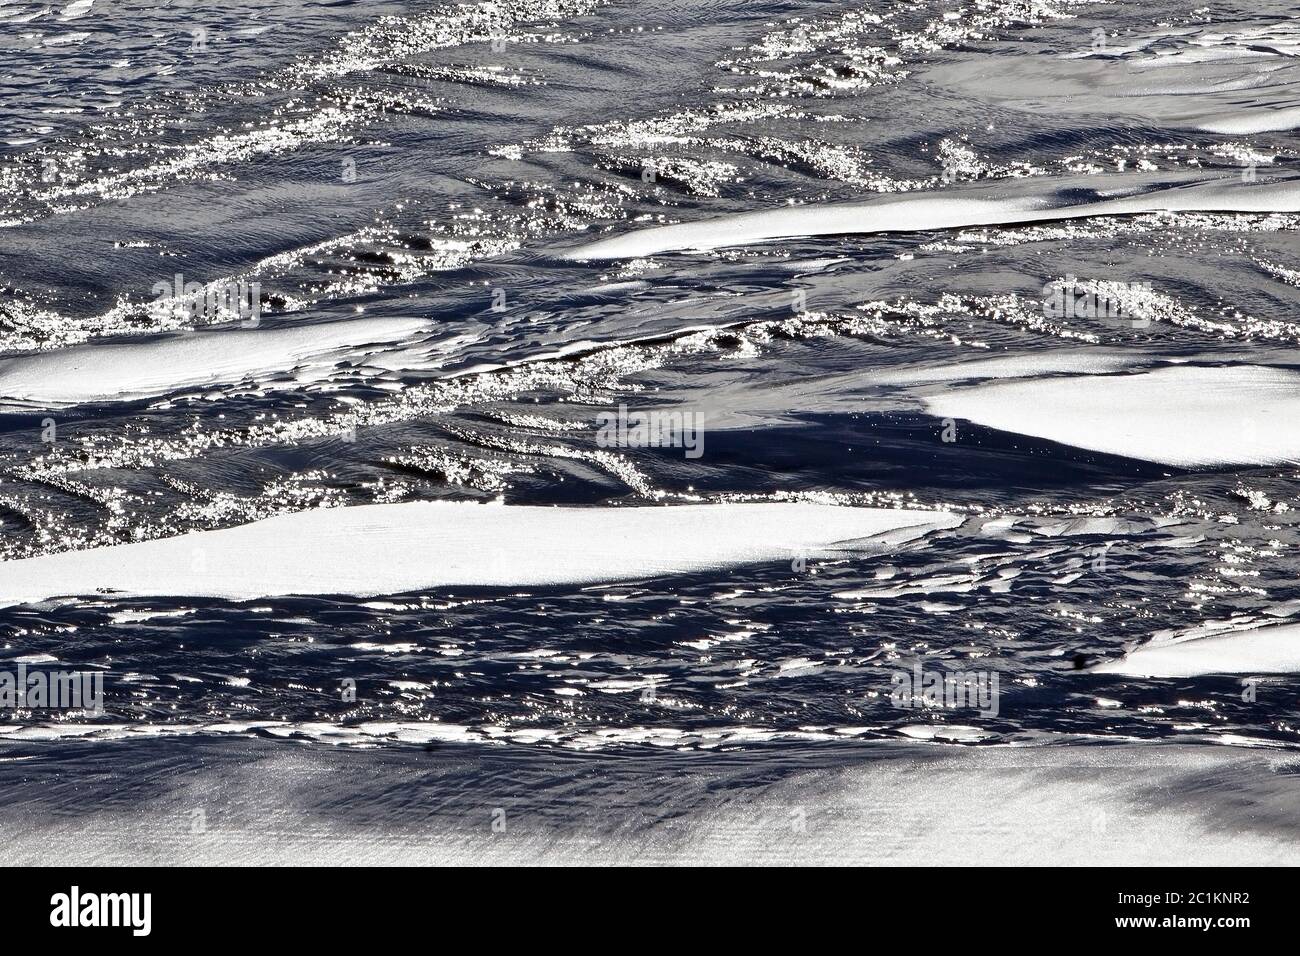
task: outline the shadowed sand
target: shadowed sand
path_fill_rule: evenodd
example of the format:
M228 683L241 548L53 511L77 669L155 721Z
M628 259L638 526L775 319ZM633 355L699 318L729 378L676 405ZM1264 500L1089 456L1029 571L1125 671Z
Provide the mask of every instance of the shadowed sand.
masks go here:
M232 738L195 738L182 750L157 747L158 741L71 743L59 758L30 744L0 744L0 779L10 802L6 838L11 863L368 864L741 864L828 863L862 865L1138 864L1290 864L1300 859L1292 818L1300 790L1300 758L1285 752L1212 746L1076 743L1070 746L982 747L882 742L845 745L845 771L809 770L825 749L785 747L727 752L666 752L646 747L635 755L578 754L527 747L452 746L366 750Z

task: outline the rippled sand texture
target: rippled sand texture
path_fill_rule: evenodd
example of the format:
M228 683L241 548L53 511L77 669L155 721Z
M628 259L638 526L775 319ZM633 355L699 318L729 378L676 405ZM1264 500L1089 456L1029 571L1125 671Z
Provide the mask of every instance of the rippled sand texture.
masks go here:
M196 741L191 750L205 762L177 758L152 742L113 743L77 753L95 771L127 759L138 769L129 782L106 786L97 772L73 788L34 747L20 774L0 766L11 805L8 822L14 863L117 864L142 861L165 865L791 865L914 866L1029 865L1287 865L1294 862L1295 761L1247 749L1163 744L971 749L885 743L856 747L757 749L738 753L646 753L635 763L611 754L553 755L540 767L514 748L488 748L467 762L444 750L406 752L307 750L254 740ZM834 757L837 769L810 769Z
M1058 0L646 4L635 0L177 5L0 2L0 468L0 667L107 670L102 714L0 709L0 748L27 762L98 753L112 791L118 747L182 768L202 745L241 761L245 744L422 760L497 751L537 783L549 761L636 757L644 771L728 754L835 780L877 745L904 755L844 791L854 805L945 758L954 777L982 789L1022 747L1067 756L1024 779L1073 813L1066 763L1126 749L1110 770L1124 794L1149 747L1169 763L1169 786L1203 794L1176 812L1203 821L1234 788L1277 794L1265 765L1297 744L1300 479L1300 167L1296 162L1298 18L1286 5L1086 3ZM998 675L995 711L899 702L892 679L915 668ZM1145 822L1113 846L1025 838L1013 861L1164 858L1170 828ZM725 834L763 807L728 808L725 788L688 809L694 830L654 860L728 859ZM598 423L619 411L674 416L699 428L697 449L610 437ZM835 840L795 846L746 836L744 860L835 856ZM452 858L578 853L565 827L533 846ZM559 782L528 811L563 820L572 794ZM635 769L616 783L631 808L657 798ZM1281 823L1252 843L1261 860L1289 852ZM1242 860L1241 845L1200 840L1201 857ZM649 852L603 835L609 862ZM993 806L986 794L934 816Z

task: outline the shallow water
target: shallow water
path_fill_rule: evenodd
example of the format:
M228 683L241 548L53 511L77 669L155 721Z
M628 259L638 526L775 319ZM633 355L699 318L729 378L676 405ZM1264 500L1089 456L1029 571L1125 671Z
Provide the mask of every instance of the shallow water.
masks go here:
M1211 390L1190 406L1136 376L1095 428L1190 431L1195 460L1146 453L1141 433L1110 449L1052 410L1074 375L1134 375L1175 365L1292 368L1300 367L1294 91L1300 24L1286 5L1029 2L617 2L137 4L0 4L0 145L0 548L8 560L228 527L309 508L430 500L597 507L784 500L958 511L963 525L880 552L773 561L579 586L435 588L393 595L225 599L87 594L0 609L6 660L50 668L106 669L104 714L8 710L0 734L71 748L65 737L148 735L164 755L199 733L409 747L435 741L507 745L540 762L550 748L613 751L799 746L801 766L835 768L853 759L844 738L938 737L980 744L1133 739L1294 744L1300 677L1232 671L1152 680L1086 669L1156 635L1284 622L1300 610L1296 456L1257 452L1297 447L1297 420L1241 392ZM865 225L814 237L785 227L722 244L689 237L635 258L583 259L588 242L747 213L897 202ZM896 706L890 676L915 665L999 676L999 712ZM596 416L623 406L703 415L703 451L602 445ZM1004 431L964 419L961 388L1015 378L1051 430ZM257 316L187 309L183 290L254 282ZM1101 203L1121 194L1151 208L1046 221L1012 211ZM988 200L977 215L936 226L915 211L932 196ZM1044 308L1060 288L1121 303L1118 318Z

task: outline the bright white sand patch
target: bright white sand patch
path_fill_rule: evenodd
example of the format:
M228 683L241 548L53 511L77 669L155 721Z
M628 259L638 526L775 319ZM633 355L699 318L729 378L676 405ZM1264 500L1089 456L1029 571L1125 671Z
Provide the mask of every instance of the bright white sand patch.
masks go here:
M962 519L953 513L859 508L798 503L748 503L629 508L554 508L450 502L418 502L305 511L223 530L0 563L0 605L35 602L50 597L116 592L131 596L189 595L241 599L279 595L343 594L369 596L443 586L580 584L695 572L709 569L896 546L934 529L955 527Z
M1187 677L1208 674L1262 674L1300 672L1300 624L1283 624L1206 637L1194 634L1165 639L1155 639L1133 650L1123 658L1103 663L1089 670L1095 673L1108 673L1144 677Z
M298 363L343 349L397 341L419 332L428 322L415 318L365 319L274 328L205 330L168 336L144 342L88 344L0 360L0 401L32 407L53 408L100 401L125 401L162 395L188 387L233 383L265 373L292 370Z
M913 231L1175 211L1300 212L1300 179L1263 178L1245 183L1240 175L1209 177L1199 174L1134 174L1061 179L1038 178L948 189L934 194L871 200L860 203L798 206L646 229L581 245L559 253L567 259L590 260L642 257L675 250L713 249L795 237Z
M1106 376L1088 375L994 383L932 394L923 399L930 413L938 417L964 419L1004 431L1033 436L1076 447L1186 468L1232 465L1300 463L1300 373L1260 366L1206 367L1179 366L1135 374Z

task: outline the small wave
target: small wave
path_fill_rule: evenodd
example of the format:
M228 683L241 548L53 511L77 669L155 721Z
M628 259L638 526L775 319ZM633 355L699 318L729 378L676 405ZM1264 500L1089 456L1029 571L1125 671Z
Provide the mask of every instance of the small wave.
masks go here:
M870 233L906 232L1167 212L1300 212L1300 179L1276 177L1268 180L1245 181L1239 176L1142 173L1046 180L1039 178L1004 183L966 185L955 189L903 198L883 198L859 203L826 205L812 204L645 229L560 251L564 259L597 260L643 257L676 250L702 250L764 242L786 238Z
M172 335L144 342L85 345L0 360L0 402L31 408L53 408L100 402L122 402L163 395L188 387L232 383L293 369L308 360L317 361L362 347L394 342L415 335L428 326L424 319L360 319L326 323L300 324L270 329L210 329Z

